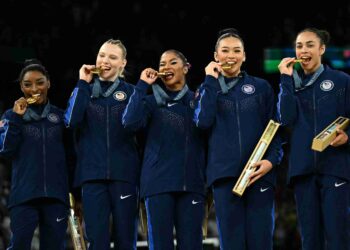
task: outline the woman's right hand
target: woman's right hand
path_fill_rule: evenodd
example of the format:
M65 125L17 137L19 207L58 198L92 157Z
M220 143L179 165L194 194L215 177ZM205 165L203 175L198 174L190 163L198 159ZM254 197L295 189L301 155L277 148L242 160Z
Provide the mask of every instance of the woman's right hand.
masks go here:
M97 67L94 65L84 65L86 64L82 65L82 66L79 71L79 79L82 80L86 81L86 82L90 83L93 77L93 72L92 74L91 70Z
M219 63L212 61L206 66L205 71L205 73L206 75L210 75L216 78L220 77L219 76L219 73L222 71L221 66Z
M23 97L19 98L19 99L15 101L13 108L13 112L17 113L19 115L23 115L26 111L28 104L25 98Z
M158 77L157 75L157 71L151 68L147 68L145 69L141 72L140 79L144 81L148 84L151 85L155 82Z
M293 57L286 57L288 58L283 58L278 66L278 68L280 72L280 74L286 74L292 76L293 72L293 67L295 63L295 58Z

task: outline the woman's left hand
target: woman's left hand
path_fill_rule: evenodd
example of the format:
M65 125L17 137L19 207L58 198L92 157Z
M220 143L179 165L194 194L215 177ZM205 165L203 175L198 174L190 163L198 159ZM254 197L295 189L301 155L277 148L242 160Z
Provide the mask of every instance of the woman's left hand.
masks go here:
M341 129L337 128L337 135L334 140L330 143L331 146L336 147L340 146L348 142L348 135Z
M271 170L273 166L271 162L268 160L262 160L255 163L256 169L250 176L250 180L248 186L252 185L252 184L267 173Z
M140 79L147 83L147 84L152 85L157 79L157 71L151 68L147 68L145 69L141 72Z

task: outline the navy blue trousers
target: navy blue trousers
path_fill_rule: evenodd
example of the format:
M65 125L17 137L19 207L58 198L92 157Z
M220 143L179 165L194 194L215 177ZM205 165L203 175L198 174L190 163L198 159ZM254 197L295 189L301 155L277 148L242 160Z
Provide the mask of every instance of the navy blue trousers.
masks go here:
M110 248L111 235L110 230L110 215L112 215L113 221L112 231L113 231L112 239L115 245L114 249L125 250L129 250L136 249L137 235L138 211L138 187L130 183L115 181L95 181L93 182L87 182L83 184L82 193L83 211L87 238L89 243L89 250L109 250Z
M232 193L232 189L236 182L237 178L225 178L215 182L212 188L214 200L217 223L219 234L220 246L222 250L272 250L273 244L274 218L274 189L271 183L259 180L245 190L242 197L240 197Z
M146 209L147 213L149 250L174 250L174 239L173 230L175 226L177 245L177 249L182 250L199 250L203 249L202 244L202 225L204 216L205 198L203 195L197 193L185 192L172 192L168 193L163 193L148 197L145 200Z
M63 250L65 246L65 239L67 227L68 210L68 206L56 199L50 198L39 198L15 206L10 209L10 215L11 223L10 225L12 233L11 243L8 249L13 250L31 250L31 244L34 232L37 226L39 226L40 240L40 249L45 250Z
M293 184L302 241L302 246L303 250L321 250L325 249L332 250L350 250L350 186L349 182L337 177L326 175L309 175L307 176L297 177L293 179Z

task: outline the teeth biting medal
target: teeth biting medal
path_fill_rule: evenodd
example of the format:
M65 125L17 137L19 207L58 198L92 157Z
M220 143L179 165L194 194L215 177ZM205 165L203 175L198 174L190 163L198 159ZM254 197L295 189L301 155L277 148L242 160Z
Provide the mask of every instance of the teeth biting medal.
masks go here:
M33 94L35 95L31 95L33 96L26 99L26 100L28 104L32 104L38 101L38 100L40 96L40 94Z

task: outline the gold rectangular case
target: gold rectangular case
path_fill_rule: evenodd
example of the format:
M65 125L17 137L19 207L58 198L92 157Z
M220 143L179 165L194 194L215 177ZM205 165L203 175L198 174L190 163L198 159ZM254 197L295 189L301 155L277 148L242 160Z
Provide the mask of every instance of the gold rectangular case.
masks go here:
M139 219L141 227L141 230L144 235L147 236L147 214L146 210L145 201L143 200L142 199L139 203Z
M86 250L86 248L82 226L79 217L75 215L75 213L74 209L75 203L73 195L69 192L70 204L70 212L68 217L68 221L69 231L72 239L74 250Z
M256 167L254 167L254 164L262 159L262 158L273 138L280 124L272 120L270 120L253 152L243 170L232 191L235 195L242 196L249 182L249 177L251 173L255 171Z
M322 152L334 139L336 136L336 128L338 127L343 130L349 125L349 119L344 117L340 116L313 139L312 145L312 149L316 151Z

